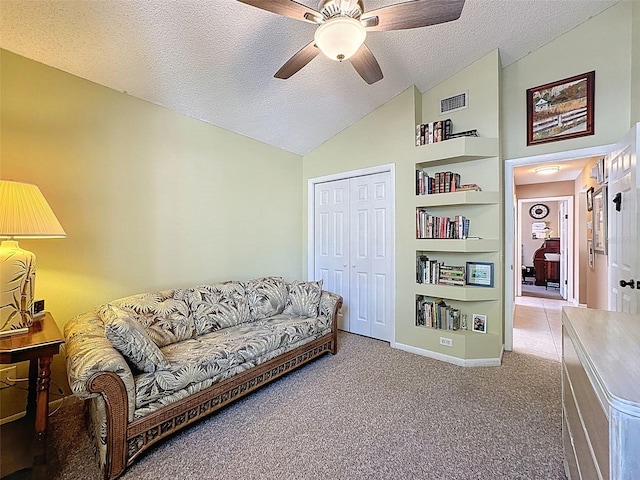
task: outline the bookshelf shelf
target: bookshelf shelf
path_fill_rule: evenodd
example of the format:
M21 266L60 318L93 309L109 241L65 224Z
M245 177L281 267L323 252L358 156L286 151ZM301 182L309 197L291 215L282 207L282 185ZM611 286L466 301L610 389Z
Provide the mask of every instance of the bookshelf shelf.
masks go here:
M466 302L477 301L491 301L499 299L499 294L496 288L463 286L457 286L433 284L416 284L416 293L420 295L436 298L445 298L450 300L454 300Z
M436 143L416 147L417 156L416 167L421 168L453 163L459 163L497 156L499 151L498 144L498 139L493 138L475 137L461 137Z
M499 200L498 192L472 191L463 191L459 192L444 193L423 195L416 195L416 207L441 207L460 205L482 205L497 204Z
M498 252L500 248L500 241L497 239L475 239L472 238L468 239L416 239L416 250L430 252L448 252L471 253L494 252Z

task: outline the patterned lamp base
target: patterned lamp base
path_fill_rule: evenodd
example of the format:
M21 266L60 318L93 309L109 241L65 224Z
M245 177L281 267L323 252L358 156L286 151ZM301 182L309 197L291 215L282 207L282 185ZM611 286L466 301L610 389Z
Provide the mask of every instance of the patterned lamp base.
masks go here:
M19 247L17 241L11 240L5 240L0 245L0 336L26 332L33 323L33 303L35 284L35 271L36 263L34 254Z

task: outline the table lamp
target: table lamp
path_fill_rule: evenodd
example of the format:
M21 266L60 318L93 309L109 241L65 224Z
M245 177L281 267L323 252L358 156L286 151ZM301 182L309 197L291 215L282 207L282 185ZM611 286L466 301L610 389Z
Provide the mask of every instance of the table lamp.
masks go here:
M67 235L38 187L34 185L12 181L0 180L0 236L3 240L0 246L0 336L26 332L33 323L33 309L35 285L36 261L33 253L20 248L16 239L23 238L63 238Z

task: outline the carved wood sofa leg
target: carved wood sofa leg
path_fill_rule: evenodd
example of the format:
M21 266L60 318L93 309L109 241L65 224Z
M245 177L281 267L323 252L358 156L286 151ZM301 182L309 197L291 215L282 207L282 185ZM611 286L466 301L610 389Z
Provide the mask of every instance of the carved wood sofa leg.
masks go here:
M332 334L333 339L331 348L330 353L334 356L337 352L337 331L338 333L337 321L339 312L343 304L342 297L336 303L333 313L333 317Z
M106 461L104 473L105 480L113 480L122 474L127 464L127 444L126 440L128 416L128 405L125 385L117 374L110 372L99 372L90 378L87 385L89 391L93 393L99 393L103 395L106 404L107 426L107 440Z

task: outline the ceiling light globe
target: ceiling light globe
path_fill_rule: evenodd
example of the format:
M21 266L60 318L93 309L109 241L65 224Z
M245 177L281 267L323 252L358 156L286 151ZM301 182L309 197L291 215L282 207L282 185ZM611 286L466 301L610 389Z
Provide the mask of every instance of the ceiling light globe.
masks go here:
M561 167L557 166L548 166L544 167L536 168L535 171L536 174L545 175L550 175L555 173L559 171Z
M314 38L316 46L329 58L336 61L346 60L355 54L363 43L366 37L366 31L363 25L356 19L349 17L336 17L326 21L318 27L315 33Z

